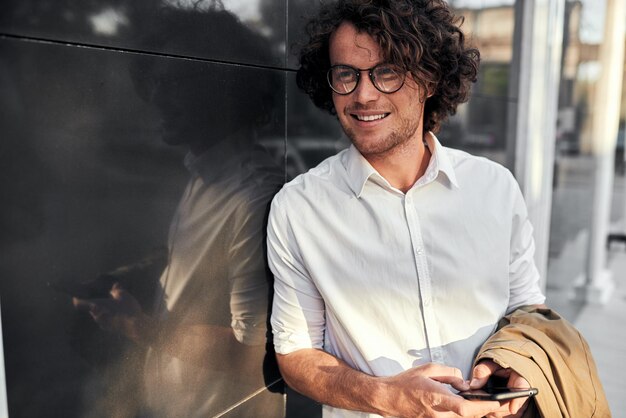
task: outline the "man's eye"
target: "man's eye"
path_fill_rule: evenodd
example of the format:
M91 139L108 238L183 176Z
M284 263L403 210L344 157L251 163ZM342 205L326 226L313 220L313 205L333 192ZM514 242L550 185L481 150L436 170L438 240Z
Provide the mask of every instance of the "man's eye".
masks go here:
M377 69L375 75L378 77L382 77L387 79L390 78L396 77L399 75L398 74L394 68L390 67L382 67Z
M337 77L343 80L352 80L354 77L354 73L353 71L345 70L344 71L340 71L337 75Z

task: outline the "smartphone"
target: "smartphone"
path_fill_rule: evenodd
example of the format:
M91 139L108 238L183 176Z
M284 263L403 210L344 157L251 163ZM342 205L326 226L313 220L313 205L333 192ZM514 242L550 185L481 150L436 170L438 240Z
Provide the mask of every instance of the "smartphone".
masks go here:
M487 388L460 392L458 394L466 399L483 400L491 400L502 401L522 397L532 397L539 393L537 388L529 388L521 389L502 387L491 387Z
M48 287L58 292L64 293L69 296L83 299L104 298L110 297L110 290L115 282L114 278L103 277L93 280L82 282L59 281L47 283Z
M116 282L140 299L140 304L145 303L140 296L145 294L147 306L152 306L154 289L156 289L156 283L168 261L169 251L166 247L157 247L151 250L149 254L133 263L122 266L110 271L96 275L93 279L82 281L61 280L48 282L48 287L55 291L74 297L85 299L102 298L109 298L112 287Z

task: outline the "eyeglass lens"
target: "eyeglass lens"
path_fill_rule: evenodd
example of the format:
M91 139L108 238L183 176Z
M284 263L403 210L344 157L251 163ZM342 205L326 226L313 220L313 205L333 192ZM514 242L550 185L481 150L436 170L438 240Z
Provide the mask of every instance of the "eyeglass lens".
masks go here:
M392 93L400 89L404 82L404 73L400 72L397 68L389 64L380 64L370 69L361 70L348 66L342 65L338 65L331 67L328 73L328 81L332 89L339 94L348 94L355 90L359 82L361 71L368 71L371 81L378 90L385 93Z

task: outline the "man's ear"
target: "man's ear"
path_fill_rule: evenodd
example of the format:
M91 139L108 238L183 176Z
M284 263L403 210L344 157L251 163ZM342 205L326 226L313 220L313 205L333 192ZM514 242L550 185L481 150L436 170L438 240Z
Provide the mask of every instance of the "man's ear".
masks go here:
M426 94L424 95L422 94L420 98L420 102L423 104L424 103L431 97L434 95L434 91L435 91L431 84L427 87Z
M433 84L428 85L427 90L427 96L425 97L429 98L433 96L435 92L436 88L436 84L432 83Z

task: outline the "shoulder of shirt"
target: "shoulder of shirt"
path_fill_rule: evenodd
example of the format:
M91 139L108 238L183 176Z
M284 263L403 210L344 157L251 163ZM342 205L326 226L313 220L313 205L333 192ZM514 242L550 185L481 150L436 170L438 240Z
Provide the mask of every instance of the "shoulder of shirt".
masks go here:
M474 155L462 150L442 146L446 153L457 176L463 178L463 171L471 171L474 175L478 170L478 173L492 179L496 178L516 182L515 178L508 168L497 162L482 156Z
M342 162L342 155L349 150L345 149L334 155L327 158L314 167L304 173L300 174L290 181L286 183L276 195L274 201L278 203L286 200L295 199L308 196L311 197L317 194L322 193L324 189L331 188L338 188L343 184L348 187L344 179L345 173L345 169Z

